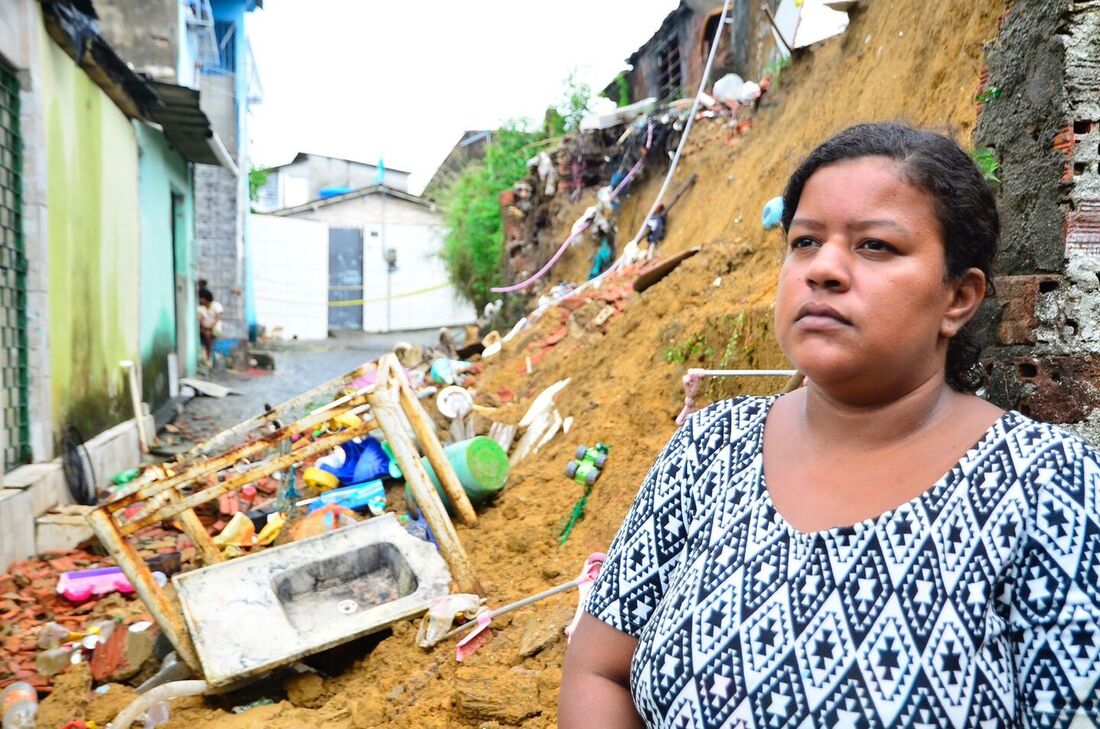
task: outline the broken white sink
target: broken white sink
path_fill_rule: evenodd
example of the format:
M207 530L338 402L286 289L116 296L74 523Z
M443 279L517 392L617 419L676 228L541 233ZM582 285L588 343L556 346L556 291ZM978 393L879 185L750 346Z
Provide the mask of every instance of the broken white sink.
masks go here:
M435 547L406 533L391 512L358 524L175 576L173 582L206 680L212 688L229 686L295 660L382 629L426 610L436 598L449 593L450 573Z

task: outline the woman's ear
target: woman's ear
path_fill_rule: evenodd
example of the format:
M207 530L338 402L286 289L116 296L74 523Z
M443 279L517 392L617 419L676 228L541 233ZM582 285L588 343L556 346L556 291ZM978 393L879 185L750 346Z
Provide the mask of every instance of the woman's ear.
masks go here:
M970 321L985 298L987 284L985 275L979 268L970 268L961 275L948 281L947 286L947 307L942 318L940 334L948 338L953 337Z

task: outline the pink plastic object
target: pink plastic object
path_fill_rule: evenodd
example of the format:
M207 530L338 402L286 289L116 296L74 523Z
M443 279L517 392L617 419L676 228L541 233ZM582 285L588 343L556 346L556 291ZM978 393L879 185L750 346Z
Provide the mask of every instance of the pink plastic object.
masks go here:
M492 634L488 629L490 623L492 619L492 614L487 612L478 615L476 619L478 624L465 638L456 645L456 661L461 662L467 657L477 652L484 644L488 642Z
M578 590L578 605L572 621L565 629L565 633L569 641L581 617L586 599L607 558L607 554L598 552L590 555L586 561L576 582Z
M705 374L707 370L697 369L689 369L682 379L685 393L684 407L677 417L676 422L678 426L682 426L688 417L694 410L695 398L698 393L702 378Z
M82 603L94 596L98 596L116 592L127 594L133 593L134 589L128 578L124 575L119 567L111 567L88 570L62 573L58 581L57 592L74 603Z

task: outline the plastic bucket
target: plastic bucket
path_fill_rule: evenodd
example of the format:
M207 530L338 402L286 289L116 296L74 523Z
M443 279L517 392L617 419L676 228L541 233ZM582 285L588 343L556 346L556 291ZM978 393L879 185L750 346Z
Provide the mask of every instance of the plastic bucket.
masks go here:
M483 504L504 488L508 476L509 466L507 454L496 441L485 436L478 436L472 439L452 444L443 449L470 501L475 505ZM422 462L442 501L449 511L453 511L451 505L445 494L428 458L424 457ZM406 484L406 498L409 503L415 503L410 489Z

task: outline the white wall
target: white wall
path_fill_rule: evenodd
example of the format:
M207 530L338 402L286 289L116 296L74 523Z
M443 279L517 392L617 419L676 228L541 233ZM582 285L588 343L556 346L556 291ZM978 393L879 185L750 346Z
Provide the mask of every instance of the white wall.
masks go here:
M294 338L310 340L326 339L328 329L328 226L323 223L304 219L253 214L251 220L253 267L257 322L269 334L276 334L275 328L282 327L281 337L287 339Z
M424 329L467 324L477 319L473 305L459 298L450 282L440 257L444 231L441 215L434 209L398 198L374 194L305 211L293 217L325 221L330 227L361 228L364 236L364 330L374 332L386 331L387 266L383 256L383 236L387 247L397 250L397 271L392 274L390 284L392 295L388 330Z

